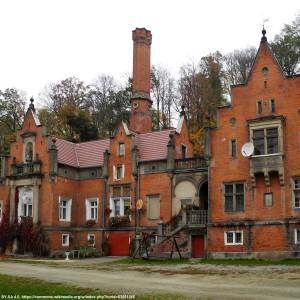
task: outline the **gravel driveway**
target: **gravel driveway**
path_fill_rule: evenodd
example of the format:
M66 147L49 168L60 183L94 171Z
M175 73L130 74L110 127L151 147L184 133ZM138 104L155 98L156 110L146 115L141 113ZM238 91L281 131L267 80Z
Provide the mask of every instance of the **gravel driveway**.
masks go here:
M0 273L3 274L36 278L43 280L81 287L97 289L106 292L137 294L154 293L175 293L184 295L189 299L195 298L202 299L252 299L271 300L300 299L300 268L283 266L257 267L217 266L197 264L193 265L147 266L119 265L111 262L105 263L72 263L63 263L56 266L43 264L27 264L0 261Z

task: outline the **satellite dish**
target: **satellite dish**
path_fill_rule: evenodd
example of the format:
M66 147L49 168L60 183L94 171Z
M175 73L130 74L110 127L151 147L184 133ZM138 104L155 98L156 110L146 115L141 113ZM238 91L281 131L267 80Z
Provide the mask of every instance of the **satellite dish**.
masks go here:
M247 143L246 143L242 146L241 151L242 155L245 157L249 157L253 154L254 150L254 146L253 143L249 142Z

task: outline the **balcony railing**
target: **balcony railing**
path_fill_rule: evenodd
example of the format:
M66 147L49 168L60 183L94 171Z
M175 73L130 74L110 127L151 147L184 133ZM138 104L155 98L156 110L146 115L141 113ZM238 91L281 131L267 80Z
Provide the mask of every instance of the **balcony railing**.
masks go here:
M208 166L208 164L206 158L202 157L198 157L196 158L191 158L179 159L175 160L175 169L190 169L207 168Z
M35 162L25 163L16 163L12 164L12 175L15 176L25 176L32 175L41 174L41 162L39 161L33 161Z
M187 213L187 224L194 225L206 225L207 223L207 218L208 214L207 210L188 210Z

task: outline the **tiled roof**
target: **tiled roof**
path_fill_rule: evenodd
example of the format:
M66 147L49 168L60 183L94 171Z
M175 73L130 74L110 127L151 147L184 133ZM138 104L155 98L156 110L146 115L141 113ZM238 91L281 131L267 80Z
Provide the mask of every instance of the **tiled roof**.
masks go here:
M106 149L109 149L110 141L109 139L92 141L75 144L58 138L56 144L58 151L58 162L69 166L83 168L103 165L103 154ZM141 134L134 133L136 144L139 150L139 159L142 161L159 160L167 158L167 146L170 133L175 133L174 129L165 130Z
M170 133L174 133L174 129L167 129L169 130L164 130L155 132L140 134L139 133L136 137L136 143L138 147L139 151L139 158L141 161L145 161L165 159L167 158L167 146L169 139L169 137Z
M57 139L56 145L58 150L58 162L62 164L68 165L70 166L83 168L88 167L99 166L103 164L103 154L106 149L109 149L109 143L110 143L109 139L103 140L98 140L87 142L79 143L75 144L61 139Z

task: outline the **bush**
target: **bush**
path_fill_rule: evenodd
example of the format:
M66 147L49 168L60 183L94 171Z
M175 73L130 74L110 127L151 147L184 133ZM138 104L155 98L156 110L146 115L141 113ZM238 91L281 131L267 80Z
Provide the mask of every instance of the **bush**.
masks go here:
M88 258L99 257L100 255L100 254L97 250L96 248L86 247L88 248L81 248L79 249L80 257L83 258Z
M103 256L108 256L110 253L110 249L109 244L107 240L108 239L104 239L102 243L102 252Z
M1 252L0 253L4 253L11 240L12 236L12 232L11 227L9 223L9 219L8 210L6 210L3 214L2 219L0 223L0 248Z
M32 246L32 252L34 256L40 256L40 257L49 255L49 251L48 240L42 227L39 221L34 227L33 229Z

